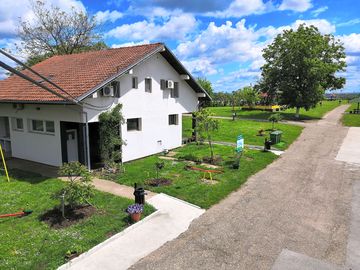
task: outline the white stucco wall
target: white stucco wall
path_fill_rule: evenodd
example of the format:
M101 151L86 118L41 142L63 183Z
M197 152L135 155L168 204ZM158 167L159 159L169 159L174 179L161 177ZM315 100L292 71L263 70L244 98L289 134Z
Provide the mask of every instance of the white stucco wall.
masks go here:
M93 104L97 106L111 107L118 103L123 104L123 115L125 119L132 118L142 118L142 131L127 131L126 124L122 126L122 136L126 143L123 147L123 160L124 162L139 158L163 151L165 149L171 149L181 146L182 136L182 122L181 118L183 113L196 111L198 103L197 95L172 67L159 53L133 69L133 74L129 74L125 75L120 78L120 90L121 96L119 99L115 98L105 98L87 99L86 102ZM171 80L179 83L179 98L170 98L170 90L160 90L160 79ZM179 125L168 125L168 114L179 114ZM88 113L90 122L98 120L99 111L86 109ZM152 93L145 92L145 78L152 77ZM138 76L138 89L132 89L132 76Z
M15 131L11 120L10 123L10 135L12 152L12 156L18 158L29 160L55 166L60 166L62 163L61 144L60 135L60 121L80 122L81 118L81 114L78 112L79 107L74 111L74 106L54 105L43 105L25 104L23 110L17 110L13 108L12 104L0 104L0 116L6 116L10 118L14 117L23 119L24 127L24 131ZM35 133L30 131L28 125L28 119L54 121L55 127L55 131L54 135Z

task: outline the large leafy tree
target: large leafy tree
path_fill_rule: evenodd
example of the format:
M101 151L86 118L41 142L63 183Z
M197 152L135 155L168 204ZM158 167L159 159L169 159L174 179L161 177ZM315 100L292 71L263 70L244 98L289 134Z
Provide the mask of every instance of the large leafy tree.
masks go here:
M256 105L256 103L260 100L259 91L254 88L250 86L246 86L237 91L236 94L239 100L241 100L242 103L244 103L250 107L252 107Z
M345 71L346 64L344 48L338 39L337 41L332 34L322 35L315 26L310 26L300 25L297 30L286 30L281 34L276 37L272 44L263 50L263 56L266 62L262 67L262 77L258 86L262 92L266 92L268 96L274 99L278 99L280 103L296 109L296 117L299 117L299 111L301 107L307 110L315 106L322 98L325 90L332 90L342 88L345 82L345 78L337 77L336 72Z
M31 5L34 16L31 21L21 21L18 31L18 34L21 40L21 44L19 44L19 49L29 55L27 64L32 65L54 55L71 54L85 51L102 49L107 48L106 44L101 40L99 35L96 31L98 25L94 16L89 16L85 12L76 10L74 7L68 12L62 11L59 7L46 5L44 1L31 1Z
M197 80L198 83L213 99L214 95L214 91L213 90L211 80L210 82L207 78L203 77L198 77Z

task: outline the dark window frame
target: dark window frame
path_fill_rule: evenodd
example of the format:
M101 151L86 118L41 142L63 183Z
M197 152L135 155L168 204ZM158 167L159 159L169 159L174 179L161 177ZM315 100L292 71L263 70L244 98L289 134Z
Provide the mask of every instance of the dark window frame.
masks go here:
M168 117L168 124L171 125L179 125L179 115L177 114L169 114Z
M140 118L130 118L128 119L127 120L127 131L141 131L142 129L142 119Z
M152 78L145 78L145 92L150 93L152 93Z

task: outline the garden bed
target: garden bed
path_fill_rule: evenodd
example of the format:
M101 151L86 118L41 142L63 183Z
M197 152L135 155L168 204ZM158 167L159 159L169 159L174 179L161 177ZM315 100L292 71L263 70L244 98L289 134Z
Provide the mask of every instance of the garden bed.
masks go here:
M204 208L208 208L222 199L230 193L240 187L249 177L265 167L277 158L273 153L246 149L240 161L240 169L231 169L235 159L235 154L234 147L219 145L214 145L215 154L221 156L222 160L219 166L214 170L220 170L224 173L212 175L215 182L210 184L203 181L204 173L200 171L186 170L186 166L190 162L185 160L168 160L160 159L160 155L156 155L123 164L126 172L117 179L117 183L133 186L135 182L145 186L146 180L157 177L155 164L161 160L165 165L163 169L159 171L159 178L171 179L171 185L146 186L147 189L159 193L164 193L189 202ZM191 143L176 150L175 158L183 157L192 154L199 157L204 157L209 156L209 150L208 145L198 145ZM210 168L200 165L190 165L206 169Z

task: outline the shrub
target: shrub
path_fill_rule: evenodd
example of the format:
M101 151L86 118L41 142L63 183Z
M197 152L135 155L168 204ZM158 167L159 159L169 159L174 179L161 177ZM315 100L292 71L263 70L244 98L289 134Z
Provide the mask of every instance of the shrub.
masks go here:
M64 203L68 204L71 208L75 208L76 206L90 204L89 200L94 196L94 187L91 180L91 174L85 166L78 162L72 162L68 163L65 163L60 167L59 172L59 176L67 176L66 186L55 195L59 196L59 195L64 197Z

